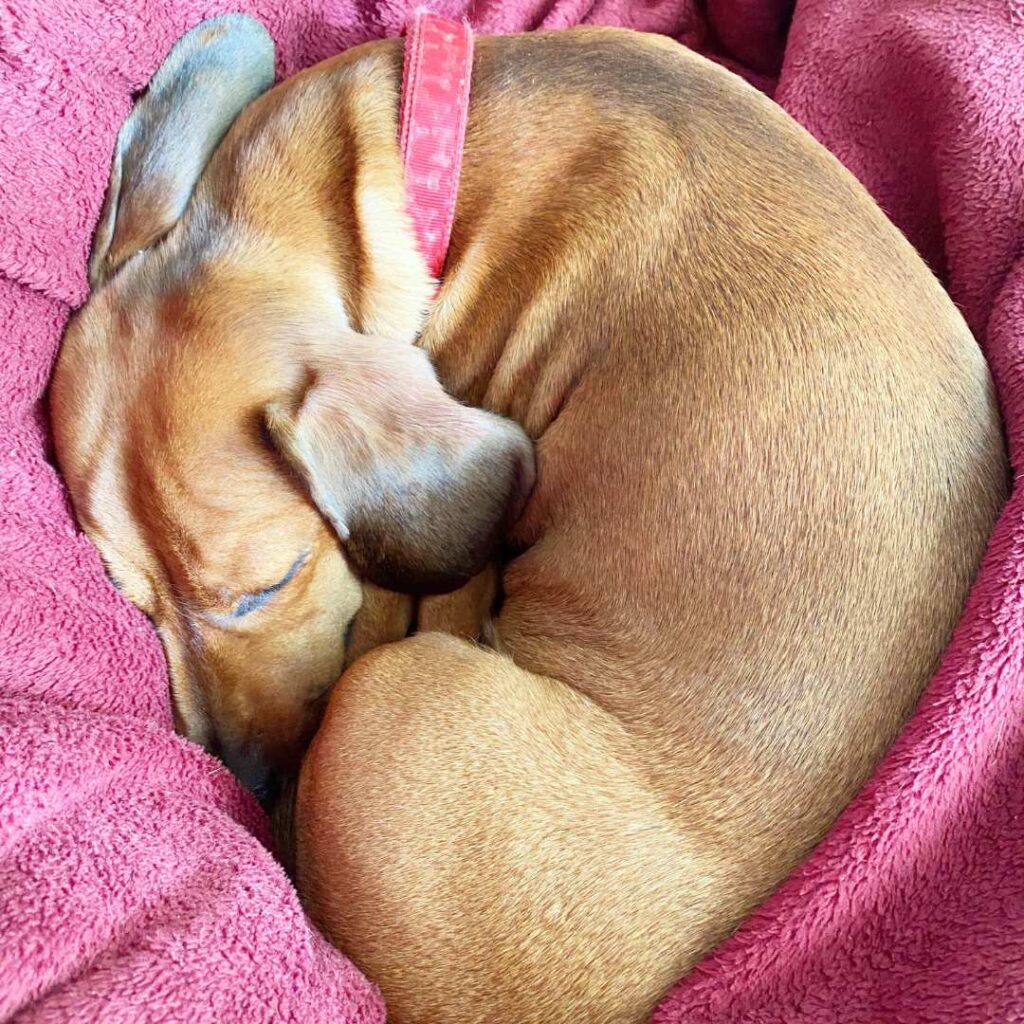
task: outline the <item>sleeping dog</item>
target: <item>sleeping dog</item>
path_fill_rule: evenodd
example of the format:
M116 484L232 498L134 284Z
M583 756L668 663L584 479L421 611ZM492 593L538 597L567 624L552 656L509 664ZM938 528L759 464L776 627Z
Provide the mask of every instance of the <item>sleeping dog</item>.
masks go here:
M1003 498L1007 471L990 375L962 319L924 264L847 172L778 108L732 75L669 41L604 28L478 40L454 231L438 296L409 221L396 130L404 43L396 39L361 46L272 88L273 47L257 23L232 15L200 26L177 45L122 129L91 263L92 297L70 323L51 392L57 452L80 521L128 597L153 619L167 652L178 725L257 788L294 769L324 713L302 766L295 815L297 882L306 905L330 938L380 985L396 1024L641 1022L666 989L787 875L863 783L911 710L952 631ZM499 558L500 578L478 575Z

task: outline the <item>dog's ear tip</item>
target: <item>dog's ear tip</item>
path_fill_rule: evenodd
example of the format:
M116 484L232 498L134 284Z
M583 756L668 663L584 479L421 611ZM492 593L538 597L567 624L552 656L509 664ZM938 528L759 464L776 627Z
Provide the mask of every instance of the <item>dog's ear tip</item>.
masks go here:
M208 160L241 111L274 84L275 54L273 39L261 21L244 14L229 14L200 23L177 41L138 98L116 139L107 193L92 242L96 268L90 268L90 283L94 289L114 275L131 252L151 247L165 237L184 212Z
M274 44L272 36L263 21L252 15L241 12L228 12L200 22L182 36L177 42L185 47L196 43L207 45L229 34L235 41L247 43L273 55Z
M235 11L221 14L205 20L198 25L198 29L215 29L223 27L233 28L250 29L269 35L263 22L253 15L243 12Z
M202 34L202 41L207 42L228 35L233 51L243 59L250 70L264 79L263 88L269 88L273 83L276 54L275 43L269 31L262 21L248 14L236 12L222 15L200 24L195 31Z

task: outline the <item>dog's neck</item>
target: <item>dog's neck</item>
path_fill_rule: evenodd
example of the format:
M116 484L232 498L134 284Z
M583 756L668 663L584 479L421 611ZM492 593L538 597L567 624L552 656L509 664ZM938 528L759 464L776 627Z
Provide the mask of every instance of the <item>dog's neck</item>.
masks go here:
M298 264L335 277L350 326L360 333L412 341L419 337L434 288L405 207L404 182L396 135L402 52L397 40L356 49L290 79L245 110L217 151L197 190L193 210L215 209L234 238L228 250L250 259L253 252L277 261L283 279ZM203 233L202 217L193 214L199 233Z
M594 305L594 324L582 324L573 300L582 281L573 280L573 262L564 260L566 246L582 247L578 213L591 179L606 172L622 141L597 135L584 105L577 120L532 99L529 75L516 76L515 57L484 38L478 41L458 203L442 288L437 298L407 210L397 131L403 52L398 40L362 46L297 76L245 111L219 151L202 186L228 214L228 220L253 228L287 258L324 262L336 276L350 322L358 332L416 341L431 354L445 387L459 399L515 417L535 438L544 431L587 358L586 345L573 346L569 365L563 348L551 373L548 340L566 332L568 319L579 336L599 338L609 330L606 314ZM544 260L557 258L562 268L557 281L543 272ZM571 196L562 184L575 178L582 186ZM592 273L594 266L580 261L580 275Z
M577 293L572 259L562 259L579 239L573 237L574 208L579 200L564 185L575 178L586 186L587 172L576 174L571 168L581 157L593 155L594 139L584 116L575 128L566 124L565 109L553 110L548 96L537 94L530 70L491 38L481 37L477 44L459 194L442 287L418 341L430 353L444 384L455 396L517 419L533 437L540 437L561 405L572 380L578 380L587 359L585 346L550 344L555 336L563 337ZM549 260L560 261L558 280L543 271Z

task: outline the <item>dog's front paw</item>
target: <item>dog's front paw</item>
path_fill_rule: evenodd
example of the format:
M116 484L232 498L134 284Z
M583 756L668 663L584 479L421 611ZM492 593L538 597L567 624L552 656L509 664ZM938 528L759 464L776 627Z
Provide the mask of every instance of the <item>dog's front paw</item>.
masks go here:
M421 632L434 631L448 633L490 646L494 631L492 626L491 615L498 589L498 572L493 563L462 587L452 593L421 598L418 605L417 620L417 630Z

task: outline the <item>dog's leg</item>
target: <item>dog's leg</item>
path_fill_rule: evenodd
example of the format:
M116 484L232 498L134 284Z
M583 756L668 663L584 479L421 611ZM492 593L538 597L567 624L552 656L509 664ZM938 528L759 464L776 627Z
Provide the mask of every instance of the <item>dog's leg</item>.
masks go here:
M475 641L488 642L491 630L490 618L498 588L498 574L496 566L492 564L462 587L453 593L420 598L417 607L417 631L422 632L439 632L448 633Z
M345 652L345 664L350 665L365 653L379 646L402 639L408 635L414 616L414 599L409 595L383 589L368 582L362 582L363 601L353 621Z
M580 693L559 682L527 673L499 654L443 634L426 633L373 651L346 672L332 694L328 712L303 766L296 811L298 886L310 911L332 940L382 988L393 1024L575 1024L643 1021L664 990L707 945L716 897L722 892L716 859L694 835L686 835L637 769L630 737L620 723Z
M386 590L367 582L363 582L363 602L352 626L346 649L346 665L350 665L370 650L406 637L414 623L419 632L446 632L472 640L487 642L491 627L490 616L497 591L498 572L492 564L462 587L452 593L415 599L409 595Z

